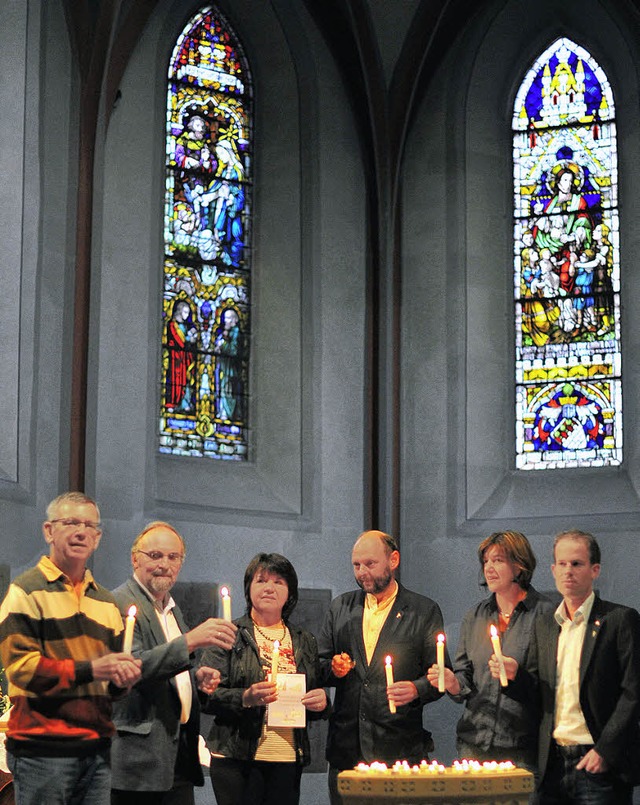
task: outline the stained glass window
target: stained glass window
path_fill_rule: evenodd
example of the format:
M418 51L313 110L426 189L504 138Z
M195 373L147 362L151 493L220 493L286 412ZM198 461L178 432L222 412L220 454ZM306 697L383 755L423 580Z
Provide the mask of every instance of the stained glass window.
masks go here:
M177 40L169 63L167 103L161 382L159 428L160 453L237 460L246 459L248 446L248 373L250 324L251 124L251 76L240 43L221 13L209 6L190 19Z
M520 470L616 466L622 462L622 425L618 187L615 111L612 89L603 70L584 48L563 37L548 47L529 70L516 96L513 119L515 312L516 330L516 465Z

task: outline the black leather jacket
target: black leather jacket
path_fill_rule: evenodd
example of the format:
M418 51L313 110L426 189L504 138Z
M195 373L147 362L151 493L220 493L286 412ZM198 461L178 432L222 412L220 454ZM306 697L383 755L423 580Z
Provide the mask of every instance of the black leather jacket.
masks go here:
M266 707L245 708L242 704L242 695L245 689L265 678L254 636L252 621L247 615L234 621L239 628L233 649L229 651L215 647L207 649L202 655L201 664L218 669L221 674L221 681L215 692L207 697L201 697L202 711L215 715L215 722L208 736L207 744L212 753L240 760L250 760L254 758L262 728ZM310 690L320 687L320 671L316 639L312 634L297 626L287 623L291 635L297 671L306 675L306 688ZM296 753L299 762L306 766L310 761L310 750L306 728L295 728L294 732ZM307 719L327 717L328 707L321 713L307 712Z

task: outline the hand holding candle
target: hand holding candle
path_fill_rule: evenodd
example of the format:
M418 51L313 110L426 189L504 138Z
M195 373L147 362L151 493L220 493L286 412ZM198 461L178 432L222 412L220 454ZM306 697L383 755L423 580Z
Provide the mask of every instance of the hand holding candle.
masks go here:
M493 650L498 662L500 683L502 687L507 687L508 683L504 662L504 657L501 649L500 640L496 626L492 624L490 629L491 633L491 639Z
M228 587L222 586L220 591L222 599L223 620L228 621L232 621L231 610L231 602L230 593Z
M442 632L437 637L437 655L438 677L438 691L442 693L445 692L445 662L444 658L445 636Z
M385 668L386 680L387 686L393 685L394 681L393 673L392 658L389 654L385 659ZM396 707L395 702L391 699L389 699L389 709L392 714L396 713Z
M122 652L131 654L132 650L133 636L137 609L135 605L133 605L129 608L125 623L125 627Z
M264 680L253 684L248 688L243 691L242 700L243 707L265 707L278 699L277 691L274 685L270 681Z

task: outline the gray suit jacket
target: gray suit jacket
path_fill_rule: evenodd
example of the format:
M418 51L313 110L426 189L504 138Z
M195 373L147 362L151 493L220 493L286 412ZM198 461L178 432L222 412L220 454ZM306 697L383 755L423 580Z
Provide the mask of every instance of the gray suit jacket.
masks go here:
M180 702L172 677L181 671L190 669L191 665L185 637L167 642L153 605L134 579L130 579L112 592L124 617L132 604L136 604L137 612L132 653L143 660L142 679L123 700L114 704L113 718L117 733L111 745L112 788L140 791L166 791L172 788L174 780L174 770L180 738ZM191 670L193 695L190 718L183 731L182 741L186 741L187 764L181 764L181 775L197 785L204 785L202 771L198 757L199 707L194 675ZM188 631L177 606L173 611L181 631Z

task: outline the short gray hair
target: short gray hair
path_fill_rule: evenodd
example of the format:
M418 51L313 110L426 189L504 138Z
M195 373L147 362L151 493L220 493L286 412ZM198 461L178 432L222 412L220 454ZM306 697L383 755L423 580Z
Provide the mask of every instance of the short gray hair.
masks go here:
M96 509L98 516L98 520L100 520L100 514L98 505L94 500L83 492L75 491L70 491L62 494L53 499L48 505L46 511L47 521L55 519L55 513L61 505L67 503L81 505L93 505Z

